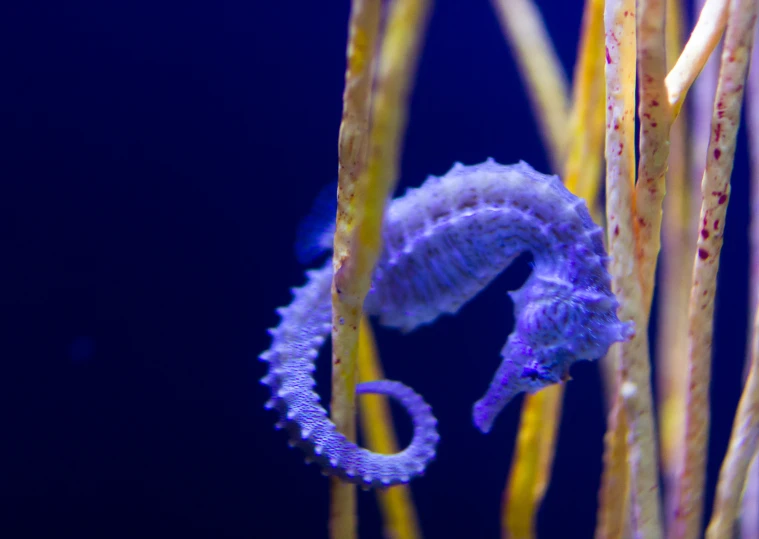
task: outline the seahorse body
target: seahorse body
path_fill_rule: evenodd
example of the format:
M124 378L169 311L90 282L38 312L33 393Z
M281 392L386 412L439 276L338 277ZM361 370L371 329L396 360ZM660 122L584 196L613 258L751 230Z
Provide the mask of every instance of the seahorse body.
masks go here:
M468 166L457 164L443 177L430 177L419 189L412 189L389 205L383 228L384 247L373 275L372 287L365 301L365 312L379 317L381 324L408 332L446 313L452 314L482 290L522 252L532 251L535 268L522 288L510 294L515 304L515 328L502 350L503 360L484 397L474 405L473 422L483 432L489 431L496 416L517 393L535 391L565 379L573 361L603 357L611 343L629 338L633 332L632 322L622 323L616 316L617 301L611 291L602 229L594 224L583 201L569 193L557 177L540 174L523 162L505 167L490 159L480 165ZM278 310L283 322L272 330L272 347L260 356L271 365L262 382L272 388L272 399L266 404L281 414L280 426L289 430L293 441L329 473L366 487L387 486L406 482L423 472L435 453L438 436L430 407L414 391L398 382L380 381L358 385L357 393L381 393L400 400L412 417L415 435L407 448L394 455L375 454L346 440L330 422L313 389L314 360L330 330L332 261L319 270L309 271L306 286L295 290L292 305Z

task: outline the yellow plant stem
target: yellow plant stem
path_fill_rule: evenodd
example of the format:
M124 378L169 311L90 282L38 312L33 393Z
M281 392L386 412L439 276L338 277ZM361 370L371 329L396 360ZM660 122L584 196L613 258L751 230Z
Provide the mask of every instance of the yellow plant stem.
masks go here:
M595 202L600 189L601 157L603 153L605 108L603 99L605 90L603 85L604 67L604 59L603 0L586 0L583 17L583 23L577 65L574 73L573 104L569 119L569 131L566 162L564 166L564 182L568 190L586 201L594 221L600 222L603 212Z
M339 146L341 163L338 180L338 206L333 261L334 275L332 287L332 337L333 349L332 372L332 417L338 429L350 439L355 439L355 389L357 373L356 363L359 327L364 299L368 291L373 270L381 248L381 229L386 201L395 188L402 137L405 131L409 95L427 19L429 2L418 0L397 0L391 5L386 29L376 67L376 80L372 81L373 65L370 59L375 46L380 3L355 0L351 17L343 118ZM355 488L333 479L330 525L330 534L333 539L356 537L356 513ZM348 138L355 119L357 124L367 119L365 106L371 104L371 127L366 166L362 166L361 137ZM360 91L349 84L355 77L361 77ZM368 99L364 90L373 86L375 91ZM357 165L351 175L352 156L356 158Z
M594 202L599 189L601 152L603 137L603 88L602 84L603 58L602 1L590 0L587 6L574 92L574 105L569 119L567 90L561 68L537 7L529 0L495 1L494 5L504 32L513 50L529 92L534 113L540 125L544 144L555 167L564 160L565 143L570 140L564 174L569 190L585 198L590 208L598 210ZM502 536L512 538L535 538L536 514L549 483L562 407L564 386L553 386L535 394L526 396L522 410L518 439L509 477L503 497L502 520Z
M573 104L569 122L569 142L567 152L567 160L564 170L564 183L571 192L587 201L591 216L596 223L604 226L604 208L600 198L602 162L605 129L604 44L603 0L585 0L579 51L573 79ZM607 413L613 403L616 372L615 364L608 356L599 362L603 383Z
M610 254L613 258L610 266L613 290L621 302L619 313L620 320L634 320L637 334L629 341L614 346L620 347L619 376L619 388L628 425L627 448L629 458L632 511L631 522L633 534L637 538L657 539L662 535L659 500L657 448L654 433L647 327L648 318L644 303L636 255L636 236L634 222L636 211L634 191L635 177L635 151L634 144L636 47L635 0L607 0L604 14L606 37L606 165L607 225Z
M757 14L757 0L731 0L711 124L711 131L702 186L702 202L689 308L689 358L684 461L679 476L677 500L671 535L675 539L687 539L699 537L701 533L706 459L709 424L709 391L713 330L714 300L716 293L716 281L723 238L726 211L730 193L730 181L747 71L752 48Z
M503 31L511 46L518 64L537 118L542 137L548 149L548 156L554 170L561 170L563 166L567 131L566 123L569 107L567 82L538 8L532 0L492 0L497 15Z
M516 449L507 486L504 492L502 514L502 537L512 539L528 539L536 537L535 522L538 507L543 498L550 479L550 473L553 460L557 430L560 419L564 385L554 385L526 398L522 411Z
M337 269L348 259L355 255L355 224L361 220L362 200L356 197L359 180L365 168L369 145L369 131L371 108L371 91L380 20L381 0L353 0L351 7L342 118L338 141L338 207L334 248L333 266ZM355 389L357 378L355 355L358 333L356 329L361 310L362 294L364 276L359 276L343 298L336 294L334 280L332 292L333 326L332 396L331 415L337 429L353 442L356 438L355 413ZM332 477L329 529L331 539L348 539L357 537L357 508L355 487ZM348 325L338 323L347 319Z
M376 491L377 496L383 519L384 535L385 539L418 539L422 537L409 485L398 485L391 488ZM393 426L391 411L387 397L381 395L367 394L362 396L358 407L362 434L368 449L374 452L386 454L393 454L399 451L398 445ZM358 361L359 379L361 383L385 378L371 326L367 318L363 316L360 328L358 350Z

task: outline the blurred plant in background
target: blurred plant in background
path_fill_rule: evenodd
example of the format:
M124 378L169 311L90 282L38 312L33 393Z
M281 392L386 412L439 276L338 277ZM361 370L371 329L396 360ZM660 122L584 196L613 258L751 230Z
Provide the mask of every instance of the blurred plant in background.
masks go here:
M682 0L586 0L572 89L565 79L537 6L530 0L492 0L494 11L517 61L552 166L572 192L585 199L596 222L605 223L614 290L621 302L620 319L635 321L638 332L631 341L615 345L600 363L604 377L608 419L596 538L694 538L703 535L705 474L709 421L709 389L716 281L743 97L746 92L753 193L759 188L759 65L749 77L759 0L695 0L696 24L687 24ZM432 5L431 0L353 0L349 27L348 60L339 143L338 209L334 256L333 321L333 359L332 417L342 433L355 440L355 382L383 378L370 326L362 316L362 305L379 251L384 203L395 188L411 89ZM735 419L730 444L722 466L712 516L706 534L710 539L733 537L737 528L745 539L759 536L759 324L754 329L745 385ZM512 465L503 496L502 536L517 539L536 537L536 515L549 483L564 390L563 383L525 397ZM387 537L412 539L423 536L408 485L377 492ZM368 449L389 454L397 450L389 409L382 396L365 396L359 419ZM333 480L330 532L332 538L357 537L355 487ZM657 334L658 417L654 418L648 327L659 258L659 330ZM751 310L756 309L759 292L759 219L752 219L751 232ZM635 118L639 119L638 160L636 165ZM658 474L664 476L662 509Z

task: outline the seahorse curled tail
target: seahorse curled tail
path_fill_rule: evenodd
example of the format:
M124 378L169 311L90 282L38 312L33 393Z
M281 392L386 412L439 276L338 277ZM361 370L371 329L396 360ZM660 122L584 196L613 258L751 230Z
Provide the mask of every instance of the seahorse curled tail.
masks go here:
M294 300L288 307L277 309L283 321L278 327L269 330L273 340L271 347L259 357L269 363L269 371L261 382L271 387L272 396L265 406L280 413L278 428L285 428L291 436L291 445L299 447L328 474L365 487L385 487L408 482L423 471L434 456L439 437L435 428L436 422L427 403L411 389L399 382L383 380L359 384L356 390L358 394L373 393L386 395L399 401L411 416L414 427L413 441L402 452L390 455L373 453L346 439L329 419L317 393L312 390L315 384L312 374L315 368L314 362L324 341L330 332L330 292L332 267L331 260L321 269L307 272L308 282L304 287L293 290Z

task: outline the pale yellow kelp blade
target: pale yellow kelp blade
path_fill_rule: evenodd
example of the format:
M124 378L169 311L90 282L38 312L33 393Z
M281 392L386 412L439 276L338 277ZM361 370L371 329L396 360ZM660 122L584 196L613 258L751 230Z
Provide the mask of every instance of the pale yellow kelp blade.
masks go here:
M385 539L420 539L422 536L409 485L398 485L376 492L383 519L384 535ZM387 454L397 453L399 449L393 426L392 417L387 396L367 394L362 396L358 406L361 430L367 448L372 451ZM363 316L359 333L358 356L359 383L385 379L370 322Z

